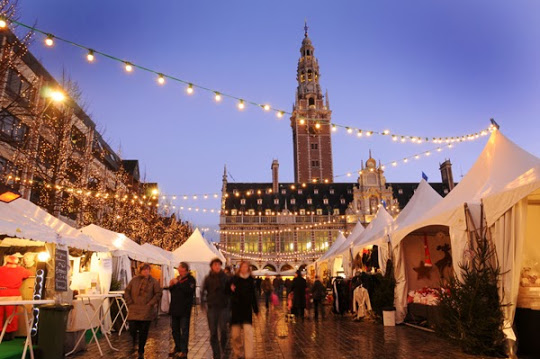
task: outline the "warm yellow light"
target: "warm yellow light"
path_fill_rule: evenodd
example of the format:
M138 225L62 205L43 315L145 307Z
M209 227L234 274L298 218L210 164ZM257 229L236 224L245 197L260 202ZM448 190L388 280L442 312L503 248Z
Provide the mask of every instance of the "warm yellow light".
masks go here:
M163 85L165 83L165 79L163 75L161 74L159 74L158 77L157 82L161 85Z
M395 160L393 163L392 161L392 166L395 166L393 167L397 166L397 162Z
M408 159L406 158L404 158L403 162L406 163L408 162Z
M388 130L384 130L383 133L385 135L387 135L391 132Z
M316 123L315 126L316 129L320 129L321 126L320 123Z
M214 98L216 102L220 102L222 99L222 97L220 93L219 92L215 92L215 96Z
M425 156L430 156L431 153L429 151L425 153L427 155Z
M133 66L128 62L126 62L125 65L125 71L128 72L132 72L133 70Z
M332 125L332 131L335 132L337 131L337 126L336 125Z
M269 111L271 109L270 105L266 104L263 106L263 108L265 111Z
M351 172L347 173L347 177L351 177L353 175L350 173Z
M44 252L40 252L38 255L38 261L41 262L46 262L50 259L50 255L49 252L45 251Z
M277 113L277 117L280 118L282 118L284 114L284 112L282 111L278 111Z
M7 23L5 19L0 19L0 28L3 29L7 27Z
M51 99L55 102L63 102L65 99L65 94L60 91L54 90L56 91L51 91L50 95L49 95Z
M45 40L45 45L50 47L54 45L53 35L52 37L52 35L48 35Z
M240 100L239 101L238 105L237 105L239 110L243 110L245 107L244 99L243 101L242 99Z
M88 62L93 62L95 59L94 52L93 50L89 50L88 55L87 53L87 58Z
M366 136L371 136L373 132L374 131L368 131L367 133L366 131Z
M415 155L415 159L419 159L421 157L419 155Z
M362 137L363 135L362 129L361 131L360 129L357 133L358 138L359 137Z
M347 127L347 131L349 134L353 132L352 128Z
M397 136L393 135L392 138L393 141L397 141L398 137L397 139Z
M194 86L190 83L187 88L186 90L188 94L191 94L189 95L193 94L194 90L193 87Z

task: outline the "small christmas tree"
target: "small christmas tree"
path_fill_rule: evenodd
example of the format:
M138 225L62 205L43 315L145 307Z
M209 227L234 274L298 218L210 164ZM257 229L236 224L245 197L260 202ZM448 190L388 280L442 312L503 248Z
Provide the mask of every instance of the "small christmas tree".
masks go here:
M485 225L478 231L471 231L471 245L468 253L470 258L468 262L460 264L462 278L461 282L455 275L450 278L446 288L442 288L440 301L441 321L437 328L440 333L457 340L464 352L479 355L499 356L504 353L504 343L505 337L502 331L504 318L498 291L498 281L500 274L500 268L497 262L495 249Z

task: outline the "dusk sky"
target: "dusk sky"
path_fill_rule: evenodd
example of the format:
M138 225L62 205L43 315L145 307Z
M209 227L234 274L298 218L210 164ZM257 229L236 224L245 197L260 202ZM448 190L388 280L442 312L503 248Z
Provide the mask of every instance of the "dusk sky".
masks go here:
M320 85L328 90L333 122L369 130L390 130L398 133L426 136L454 136L478 131L489 126L489 118L495 118L505 135L536 156L540 156L540 1L459 0L445 1L421 0L396 1L129 1L21 0L20 20L51 33L150 68L223 92L290 111L295 96L297 64L306 17L321 72ZM157 85L155 76L139 70L127 75L120 64L98 56L93 64L86 63L84 51L58 42L51 49L43 46L43 37L38 35L31 48L32 52L58 80L63 68L78 82L92 118L105 132L105 137L124 159L138 159L146 180L158 182L163 193L215 193L220 191L224 163L237 182L267 182L271 180L270 164L276 157L280 163L280 180L290 182L294 179L292 136L288 117L278 120L275 115L250 106L240 112L232 99L215 104L211 94L197 90L189 97L184 85L169 82L164 86ZM377 136L359 139L340 130L332 138L335 175L357 170L372 148L374 157L385 163L432 148L433 144L394 143L389 138ZM456 180L469 169L487 141L486 137L472 143L464 143L426 158L386 169L388 182L420 181L422 170L434 181L441 181L438 166L446 157L451 159ZM185 213L183 217L203 226L218 224L218 215ZM219 208L219 200L177 201L177 205ZM340 177L335 182L353 181L356 177Z

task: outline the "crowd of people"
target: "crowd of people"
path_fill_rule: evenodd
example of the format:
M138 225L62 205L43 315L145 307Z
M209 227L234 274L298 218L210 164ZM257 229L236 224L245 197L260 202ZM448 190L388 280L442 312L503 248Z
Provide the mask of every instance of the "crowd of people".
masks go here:
M210 342L214 359L221 359L225 357L227 344L230 338L233 358L254 358L253 314L259 315L258 299L263 297L267 311L273 305L277 305L285 292L287 300L289 314L304 321L305 312L313 301L314 319L318 321L319 313L325 318L323 303L327 290L317 276L313 283L308 283L300 270L296 272L293 280L288 279L284 281L279 275L272 281L268 278L254 278L251 273L251 264L246 261L241 262L233 275L230 267L223 268L223 263L218 257L210 261L210 271L203 281L201 288L201 307L206 313L210 335ZM125 297L129 310L128 316L130 332L133 342L133 349L138 349L138 358L142 359L151 321L156 318L158 312L157 307L161 297L161 289L157 280L150 276L150 266L144 263L140 268L140 274L133 278L125 290ZM174 346L168 357L186 358L188 353L189 333L191 314L195 299L196 281L190 272L188 263L181 262L178 267L178 276L170 281L168 289L171 295L169 314L171 318L171 328Z

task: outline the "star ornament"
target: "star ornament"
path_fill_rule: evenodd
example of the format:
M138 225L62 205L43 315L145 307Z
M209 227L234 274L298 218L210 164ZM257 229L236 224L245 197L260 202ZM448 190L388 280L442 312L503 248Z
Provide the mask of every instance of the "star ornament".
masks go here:
M430 266L426 266L424 262L425 261L420 261L420 263L418 267L413 267L413 269L416 273L417 271L417 278L418 280L423 278L430 279L431 279L431 273L432 267Z

